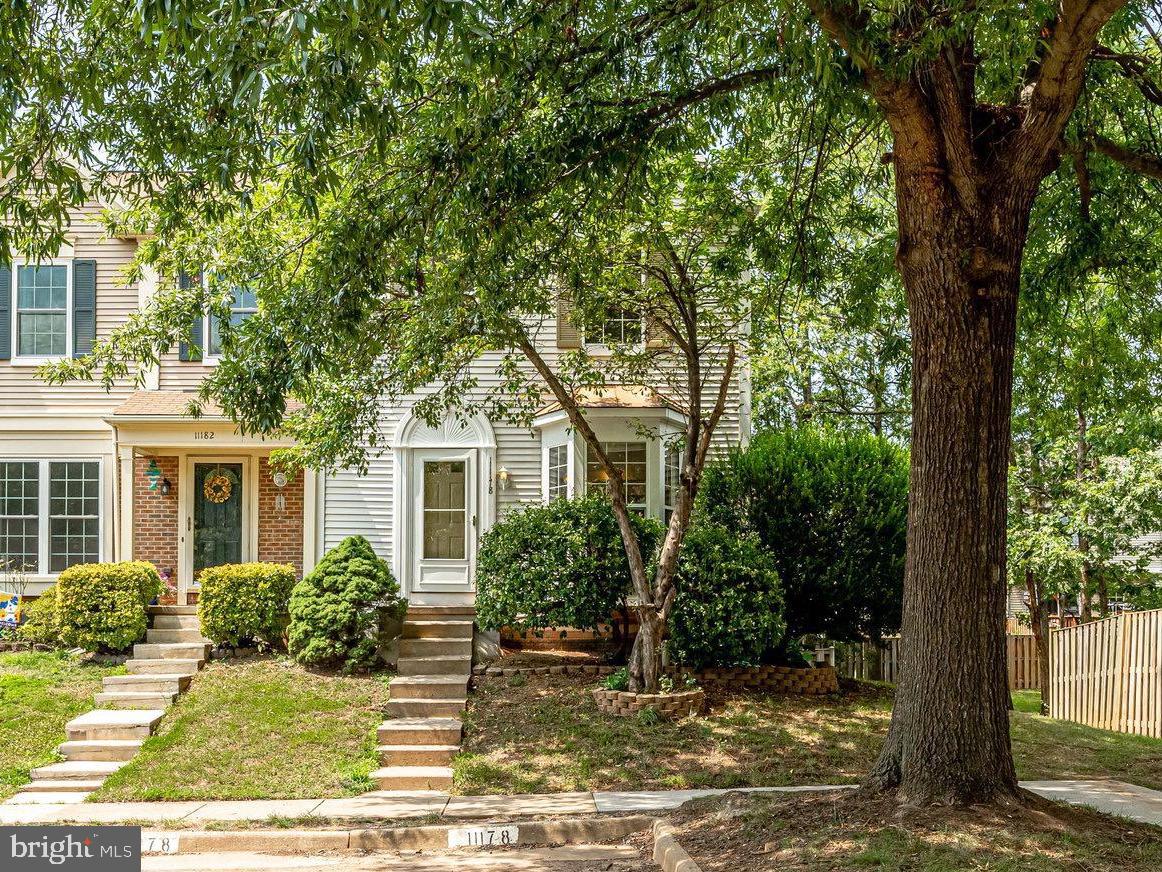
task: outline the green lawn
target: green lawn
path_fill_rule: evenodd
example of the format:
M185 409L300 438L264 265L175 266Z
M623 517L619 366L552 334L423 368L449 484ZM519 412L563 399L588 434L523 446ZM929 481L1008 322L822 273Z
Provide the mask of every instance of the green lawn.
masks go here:
M64 725L74 717L94 708L94 695L101 690L103 677L125 671L120 667L109 667L86 663L61 653L28 652L24 653L0 653L0 799L7 797L28 781L30 769L56 761L55 747L65 740Z
M285 658L255 658L241 661L214 661L196 677L189 691L169 710L158 731L131 763L113 775L92 798L97 801L222 799L282 799L347 796L374 789L367 775L377 767L375 728L382 720L389 675L349 676L307 671Z
M470 698L463 751L454 762L457 793L520 793L602 789L618 790L750 786L856 782L872 766L886 733L892 704L891 688L871 685L830 698L740 695L717 698L708 716L653 724L599 715L589 694L593 678L554 676L531 678L487 678ZM1162 789L1162 741L1107 732L1053 720L1034 714L1037 702L1026 694L1019 697L1011 731L1019 775L1025 779L1111 777Z

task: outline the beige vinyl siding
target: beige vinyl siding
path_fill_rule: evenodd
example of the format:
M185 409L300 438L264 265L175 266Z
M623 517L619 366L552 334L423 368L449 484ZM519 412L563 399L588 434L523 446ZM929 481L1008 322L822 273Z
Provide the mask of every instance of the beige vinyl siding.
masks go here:
M366 536L380 554L388 559L392 556L394 528L392 489L394 473L391 439L398 424L414 401L414 397L396 406L384 406L381 416L383 453L372 459L366 477L350 470L333 472L325 478L321 522L322 526L321 545L324 550L336 546L345 536L357 534ZM494 420L492 424L497 444L496 468L504 467L511 474L508 489L495 488L495 496L498 519L514 507L542 502L541 436L536 430ZM720 451L740 443L740 416L741 390L744 368L740 362L731 386L727 409L718 427L715 444ZM500 385L497 369L503 353L487 352L472 366L472 373L479 381L481 395L486 394ZM550 366L555 366L562 351L556 346L555 317L543 320L537 332L537 345ZM667 383L680 374L672 370L667 376L660 373L653 385L665 395ZM626 419L634 418L633 410L626 410ZM707 396L706 401L712 403L714 396Z
M101 208L97 203L74 211L70 234L73 240L73 253L62 252L61 258L96 260L96 336L99 342L138 308L138 288L126 282L125 271L136 251L136 241L106 238L100 218ZM60 386L48 386L38 377L36 367L0 360L0 415L49 415L60 412L100 417L111 412L132 389L128 381L119 384L108 394L97 382L75 382Z
M213 364L209 364L199 361L180 361L176 346L171 352L162 356L159 369L159 389L165 391L194 391L198 389L206 376L213 371Z
M1140 545L1152 545L1157 549L1158 543L1162 543L1162 532L1157 532L1146 535L1135 540L1135 544ZM1155 557L1150 564L1150 570L1155 573L1162 575L1162 557ZM1162 578L1158 582L1162 585Z

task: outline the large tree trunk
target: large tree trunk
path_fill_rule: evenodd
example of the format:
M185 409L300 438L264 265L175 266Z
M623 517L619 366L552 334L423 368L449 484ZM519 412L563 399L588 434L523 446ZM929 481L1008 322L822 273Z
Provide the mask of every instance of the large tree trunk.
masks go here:
M896 788L902 801L915 804L994 802L1015 799L1019 792L1010 748L1005 640L1007 468L1009 459L1012 374L1020 264L1032 194L999 185L972 205L957 198L933 155L895 161L900 239L897 261L908 293L913 350L913 416L907 561L905 569L902 668L888 739L867 784L878 789Z

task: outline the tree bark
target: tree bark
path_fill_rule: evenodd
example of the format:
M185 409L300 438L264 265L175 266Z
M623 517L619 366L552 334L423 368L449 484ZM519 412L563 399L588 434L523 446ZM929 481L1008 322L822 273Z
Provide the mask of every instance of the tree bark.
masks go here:
M895 161L900 240L897 261L908 295L913 348L913 415L907 560L905 568L902 667L891 726L884 749L866 783L872 789L897 789L902 802L918 804L1013 801L1019 796L1010 745L1005 640L1007 472L1009 456L1012 377L1020 267L1034 187L1000 186L972 204L955 195L946 175L936 170L939 155L906 156ZM908 132L896 131L897 143Z

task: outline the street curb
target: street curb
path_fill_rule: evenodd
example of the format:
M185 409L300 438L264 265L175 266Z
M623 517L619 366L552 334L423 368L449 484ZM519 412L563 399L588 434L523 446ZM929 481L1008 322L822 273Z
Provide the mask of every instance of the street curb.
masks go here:
M674 834L673 828L663 821L655 820L653 827L654 844L653 861L665 872L703 872L698 865L678 842Z
M449 831L468 829L488 829L488 824L462 826L431 826L404 828L366 828L347 830L318 830L148 831L157 840L168 836L178 847L176 853L185 854L249 851L283 854L345 850L366 851L432 850L449 849ZM511 826L517 828L517 838L510 845L544 845L592 842L596 843L622 839L633 833L649 829L656 819L648 816L638 816L495 823L496 828Z

